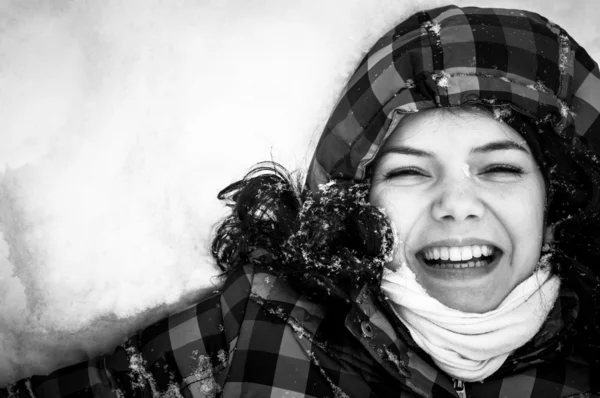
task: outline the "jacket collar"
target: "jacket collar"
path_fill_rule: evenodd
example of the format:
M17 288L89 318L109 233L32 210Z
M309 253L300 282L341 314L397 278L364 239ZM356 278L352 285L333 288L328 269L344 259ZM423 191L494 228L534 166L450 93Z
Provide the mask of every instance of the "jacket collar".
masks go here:
M383 294L375 292L365 285L358 293L352 296L354 305L346 318L346 327L372 356L378 362L394 376L415 392L424 397L431 397L433 387L446 389L451 395L455 393L451 380L430 363L427 362L428 356L423 353L413 340L405 327L394 314Z
M566 350L566 341L574 334L575 330L574 326L579 312L579 299L576 293L563 283L561 289L559 296L556 301L554 306L540 330L529 342L517 350L508 358L500 369L495 373L498 375L504 375L514 373L536 364L554 359L557 355L565 355L562 351Z

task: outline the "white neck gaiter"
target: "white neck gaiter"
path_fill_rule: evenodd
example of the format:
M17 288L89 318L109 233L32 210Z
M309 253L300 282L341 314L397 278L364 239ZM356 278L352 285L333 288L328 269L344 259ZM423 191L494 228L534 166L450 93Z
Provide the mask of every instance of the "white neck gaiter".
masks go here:
M557 299L561 281L556 275L552 276L549 271L539 269L530 277L517 286L502 302L496 309L485 313L467 313L447 307L427 294L423 287L417 281L415 275L405 264L396 271L384 270L381 288L398 316L410 332L413 339L426 353L430 355L438 367L452 377L465 381L481 381L499 369L509 355L530 340L540 329Z

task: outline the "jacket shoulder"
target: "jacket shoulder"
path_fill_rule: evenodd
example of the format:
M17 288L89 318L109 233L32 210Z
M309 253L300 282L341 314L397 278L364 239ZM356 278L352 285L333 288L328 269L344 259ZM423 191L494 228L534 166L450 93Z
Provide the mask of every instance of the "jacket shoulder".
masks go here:
M176 391L188 391L194 397L212 396L221 391L227 375L231 357L234 350L250 292L253 271L253 267L244 267L229 275L221 291L182 311L166 317L128 338L110 354L56 370L48 376L36 376L21 380L4 389L0 389L0 398L16 396L54 397L87 396L92 397L153 396Z

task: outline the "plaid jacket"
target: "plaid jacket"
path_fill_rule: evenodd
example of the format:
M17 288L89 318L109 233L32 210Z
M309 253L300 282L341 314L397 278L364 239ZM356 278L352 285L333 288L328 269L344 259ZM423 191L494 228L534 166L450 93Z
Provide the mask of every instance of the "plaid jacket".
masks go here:
M600 156L600 72L596 63L561 27L532 12L514 10L448 6L415 14L392 29L380 38L367 53L350 79L327 123L318 143L309 171L307 184L314 193L319 184L328 182L331 178L362 180L370 163L387 137L396 127L404 115L437 107L456 107L468 104L482 104L501 107L506 106L537 121L549 121L557 133L567 138L583 137Z
M391 316L385 301L366 288L355 293L351 303L336 309L327 309L300 296L280 279L262 269L246 266L230 276L221 292L180 313L171 316L147 328L118 347L112 354L61 369L45 377L32 377L0 391L0 397L218 397L452 397L463 396L489 398L499 397L538 398L599 396L589 392L589 367L561 345L576 315L578 304L576 296L564 290L539 334L509 358L500 370L483 382L456 386L454 381L435 367L410 339L406 330ZM456 393L464 387L466 395Z

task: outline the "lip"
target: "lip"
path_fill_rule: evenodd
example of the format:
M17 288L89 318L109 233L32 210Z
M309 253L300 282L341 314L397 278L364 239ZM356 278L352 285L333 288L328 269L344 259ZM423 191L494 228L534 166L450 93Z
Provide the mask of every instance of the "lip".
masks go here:
M419 249L416 253L421 253L425 250L432 247L450 247L471 246L475 245L482 246L487 245L502 250L495 244L490 241L478 238L453 238L447 239L433 241L428 243Z

